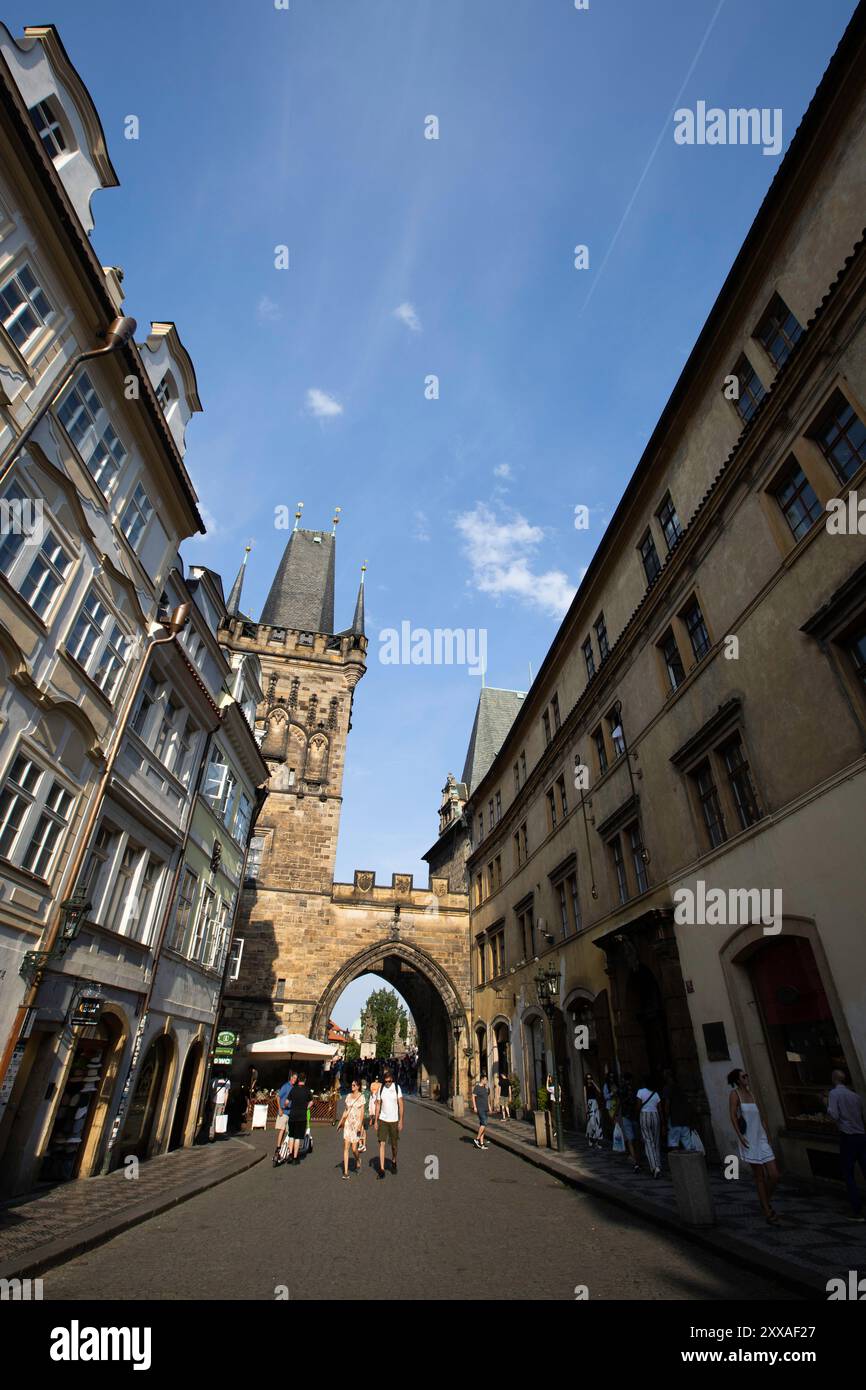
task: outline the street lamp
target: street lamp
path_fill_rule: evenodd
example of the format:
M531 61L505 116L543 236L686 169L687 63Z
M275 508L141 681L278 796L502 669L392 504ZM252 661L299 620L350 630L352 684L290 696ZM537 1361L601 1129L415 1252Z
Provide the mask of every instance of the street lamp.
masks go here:
M60 398L80 365L84 362L112 353L129 342L133 337L138 326L134 318L124 316L115 318L106 330L104 346L80 353L73 359L64 372L58 385L49 399L43 402L21 433L9 444L0 459L0 484L5 477L45 416Z
M559 1070L557 1062L553 1029L553 1019L558 1003L560 987L560 973L554 962L545 967L540 968L535 977L537 999L547 1018L550 1032L550 1048L554 1071L554 1102L557 1150L563 1153L564 1146L561 1111Z
M455 1100L458 1096L460 1091L459 1080L459 1042L462 1029L462 1018L459 1012L455 1011L450 1014L452 1030L454 1041L454 1094Z
M25 953L18 974L33 988L41 983L46 966L52 957L60 958L65 954L69 946L76 938L92 904L87 900L83 885L78 885L71 897L60 903L60 924L53 950L33 950Z

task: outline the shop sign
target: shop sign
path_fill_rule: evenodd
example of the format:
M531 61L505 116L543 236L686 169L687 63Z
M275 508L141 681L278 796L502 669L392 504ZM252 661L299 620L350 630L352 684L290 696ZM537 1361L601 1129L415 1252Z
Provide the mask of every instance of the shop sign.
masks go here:
M77 998L72 1014L71 1020L72 1026L88 1026L100 1022L103 1000L100 996L90 995L82 995Z
M238 1034L230 1030L221 1030L217 1035L213 1058L213 1067L231 1067L234 1058L234 1054L239 1038Z

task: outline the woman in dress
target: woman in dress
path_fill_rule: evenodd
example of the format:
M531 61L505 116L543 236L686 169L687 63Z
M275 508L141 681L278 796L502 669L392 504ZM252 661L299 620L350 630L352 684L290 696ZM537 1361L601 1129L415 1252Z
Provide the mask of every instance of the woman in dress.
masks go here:
M344 1112L338 1125L343 1131L343 1177L349 1179L349 1161L350 1149L355 1161L355 1173L361 1172L358 1154L358 1148L364 1128L364 1100L358 1080L352 1080L351 1089L346 1099Z
M499 1100L501 1117L503 1121L510 1119L510 1080L507 1071L499 1072Z
M584 1085L584 1094L587 1120L586 1125L586 1138L591 1148L600 1147L603 1139L603 1133L600 1115L600 1108L601 1094L591 1074L587 1073Z
M774 1154L767 1137L765 1121L750 1087L748 1074L740 1069L733 1069L726 1078L731 1088L729 1104L732 1127L741 1160L750 1166L755 1181L762 1210L768 1223L774 1225L783 1224L771 1204L772 1197L779 1180L779 1174Z

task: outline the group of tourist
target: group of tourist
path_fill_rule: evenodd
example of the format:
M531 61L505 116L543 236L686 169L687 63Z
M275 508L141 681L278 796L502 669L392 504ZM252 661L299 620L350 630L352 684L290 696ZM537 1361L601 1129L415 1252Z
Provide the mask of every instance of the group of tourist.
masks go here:
M368 1089L360 1078L353 1078L338 1127L342 1131L343 1145L343 1178L350 1178L350 1159L354 1159L356 1176L361 1172L360 1156L366 1152L366 1133L375 1127L379 1146L378 1180L384 1179L386 1174L386 1146L391 1149L391 1174L396 1177L399 1138L404 1123L404 1101L402 1088L396 1079L394 1069L389 1065L384 1068L382 1082L374 1077Z
M601 1085L587 1072L584 1087L587 1142L591 1148L599 1148L609 1141L614 1152L629 1154L635 1173L642 1170L640 1146L649 1172L655 1180L661 1176L663 1150L705 1153L693 1106L671 1070L666 1068L660 1090L648 1076L637 1089L628 1071L619 1076L607 1066ZM767 1223L778 1227L783 1222L771 1202L779 1180L778 1164L768 1138L768 1124L745 1069L735 1067L727 1076L733 1155L752 1172L762 1213ZM843 1071L833 1070L826 1112L836 1125L839 1134L841 1166L855 1221L864 1222L862 1198L857 1186L855 1171L857 1163L866 1177L866 1110L859 1095L849 1088Z
M334 1064L334 1073L338 1079L341 1089L346 1090L356 1078L363 1089L368 1088L382 1077L384 1068L388 1067L400 1087L409 1094L417 1089L418 1060L415 1052L410 1052L399 1058L364 1058L344 1059Z

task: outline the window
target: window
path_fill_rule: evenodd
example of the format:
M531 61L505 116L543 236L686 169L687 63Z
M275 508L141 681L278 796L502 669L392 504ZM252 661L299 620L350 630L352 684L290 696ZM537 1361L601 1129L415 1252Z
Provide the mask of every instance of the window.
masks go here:
M479 844L484 837L484 827L483 812L479 812L478 818Z
M747 357L743 355L734 368L732 375L737 379L737 397L733 402L744 424L750 420L765 394L764 388Z
M668 629L658 644L658 648L662 655L671 689L675 691L685 678L685 673L676 639L672 629Z
M652 533L648 530L638 547L648 584L652 584L662 569Z
M593 742L595 746L600 775L604 774L608 767L608 763L606 747L602 728L600 725L592 735Z
M164 702L162 714L153 748L155 756L166 765L168 765L173 747L172 736L175 722L180 710L180 706L176 704L173 695L168 695Z
M545 710L542 718L545 746L550 744L552 735L551 730L551 723L549 711Z
M664 536L668 550L672 550L683 533L681 524L670 494L667 492L656 514Z
M50 610L54 597L61 587L71 564L70 558L51 530L46 530L40 548L20 586L21 597L30 605L40 618L45 618Z
M587 637L582 647L587 673L587 678L590 679L595 675L595 664L591 638Z
M711 847L716 848L727 839L724 817L710 762L706 759L692 774L700 803L706 829Z
M810 483L799 464L792 458L779 481L774 484L773 493L795 539L798 540L810 530L822 513L822 507Z
M638 823L634 822L626 829L629 844L638 892L642 893L646 891L648 885L642 840Z
M79 665L83 667L109 699L113 698L126 662L131 642L124 634L95 590L91 590L85 600L67 644L67 651Z
M252 817L252 803L250 799L245 793L241 793L232 833L235 840L242 845L246 843Z
M41 524L40 504L27 496L17 482L12 481L0 500L0 571L8 577L27 539L34 543L33 537Z
M23 264L17 272L4 282L0 290L0 313L4 327L15 345L23 352L33 337L54 315L54 309L44 292L37 282L29 265Z
M183 954L186 944L193 914L198 882L197 875L188 866L184 866L177 897L171 943L172 948Z
M600 660L602 662L606 659L609 653L609 647L605 620L603 612L595 622L594 626L598 643Z
M45 149L52 160L67 150L67 144L56 111L53 98L45 98L30 108L29 113Z
M558 694L554 694L551 703L551 708L553 717L554 731L558 731L561 726L560 706L559 705Z
M250 841L247 856L245 876L245 880L251 882L257 881L261 872L261 861L265 841L263 836L253 836Z
M144 687L139 698L138 706L131 724L132 729L138 736L143 738L150 714L156 702L158 696L159 684L153 673L148 673L144 682Z
M152 505L143 487L139 482L123 514L121 522L121 528L130 545L137 551L139 543L149 519L153 511Z
M745 757L740 736L736 735L719 750L724 761L739 820L742 828L746 829L760 819L761 815L751 777L749 764Z
M17 863L30 872L43 878L48 877L64 831L68 825L75 797L60 783L23 752L16 755L0 797L0 855Z
M845 483L866 463L866 426L843 395L836 391L813 434L813 438L821 449L840 482Z
M494 803L492 799L488 802L489 821L489 825L492 830L494 823Z
M613 709L607 716L610 733L611 742L614 750L615 759L625 754L626 749L623 729L619 712Z
M546 794L548 807L548 828L551 832L556 827L557 821L555 798L554 792L551 788Z
M513 842L515 858L515 865L518 869L521 864L521 845L519 831L513 835Z
M528 858L528 838L526 821L521 825L519 833L521 837L524 861Z
M109 493L127 456L126 452L110 422L88 374L84 372L67 392L57 411L60 420L96 483L105 495Z
M520 753L521 783L525 785L527 778L527 767L525 750Z
M514 763L513 769L515 793L519 792L520 788L520 784L519 767L517 763Z
M803 328L779 295L775 293L757 328L754 336L759 340L778 369L788 358L793 348L802 335Z
M192 763L192 755L196 729L191 720L187 718L183 722L177 739L177 753L174 771L175 776L186 785L188 784Z
M275 998L282 1001L285 997L286 978L282 977L277 979L275 993Z
M221 816L225 802L226 790L230 774L228 765L224 756L218 747L214 747L211 752L202 794L209 803L217 816Z
M618 892L620 903L624 904L629 899L629 893L620 837L618 834L610 843L610 849L615 872Z
M486 981L486 954L484 937L480 936L476 942L476 947L478 967L478 984L483 985Z
M520 936L523 960L530 960L534 954L534 931L533 910L531 905L518 915L518 927Z
M208 968L220 972L224 964L228 940L230 918L233 912L233 904L222 899L215 922L215 926L208 955L204 962Z
M557 786L560 796L561 813L564 818L568 813L568 805L566 789L566 785L564 777L560 776L557 780Z
M575 874L568 875L567 884L570 896L572 912L572 919L574 930L577 933L581 928L582 923L579 903L577 879Z
M502 812L502 807L501 794L498 790L495 795L496 811L496 820L497 824L501 820Z
M710 640L699 603L694 597L683 611L681 617L687 631L696 662L700 661L710 649Z
M866 687L866 626L860 628L860 630L847 640L846 645L854 667L855 672L862 684Z
M494 977L500 976L505 973L505 937L504 930L498 930L491 938L491 952Z
M162 378L156 388L155 392L156 398L164 412L167 408L172 398L171 387L167 372Z
M207 963L216 924L216 908L217 900L215 891L209 887L205 887L203 893L198 919L191 949L188 954L190 959Z
M230 965L229 963L228 977L230 981L236 981L239 977L245 939L236 937L232 943Z
M561 937L566 938L570 933L570 929L566 891L566 887L565 883L561 881L557 886L557 890L559 903L561 926Z
M501 888L502 882L502 873L501 856L497 855L494 860L494 890L497 891Z
M127 843L123 852L108 905L105 924L111 930L122 933L131 915L134 899L134 887L137 869L145 851L131 843Z
M111 855L111 850L116 838L116 832L104 822L97 831L86 862L81 884L85 901L89 900L94 904Z

